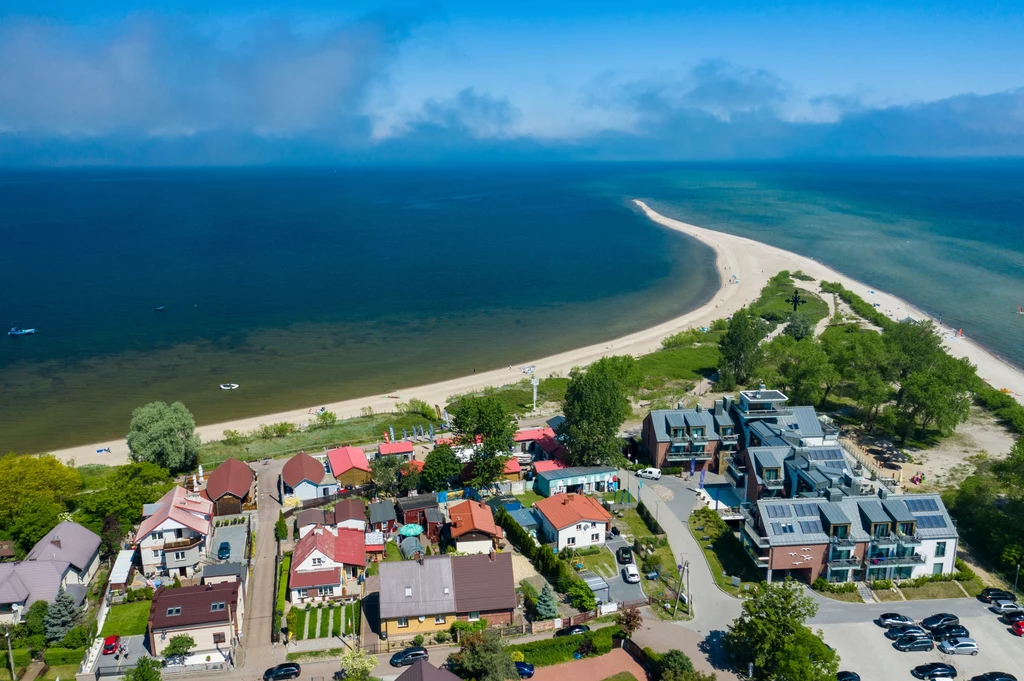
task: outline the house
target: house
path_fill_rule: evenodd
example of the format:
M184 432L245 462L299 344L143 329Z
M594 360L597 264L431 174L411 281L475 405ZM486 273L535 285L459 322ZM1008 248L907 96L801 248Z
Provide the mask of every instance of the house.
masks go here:
M59 591L65 573L69 568L69 564L53 561L45 561L34 564L26 563L0 563L0 623L15 624L24 620L30 606L37 600L52 601Z
M99 566L99 552L101 541L100 537L83 526L68 520L60 523L39 540L28 553L24 562L31 563L46 561L68 563L69 567L61 581L66 588L73 586L86 587L95 575Z
M340 485L346 487L358 487L368 484L371 479L371 470L365 452L360 448L352 446L346 446L327 451L327 458L331 473Z
M593 545L603 546L605 542L605 534L609 529L611 515L595 498L579 494L556 494L534 503L533 508L540 524L540 534L547 541L555 542L559 551L567 547L580 548Z
M397 677L396 681L462 681L459 677L446 669L438 668L433 666L425 659L419 659L411 665L401 674Z
M292 603L300 603L359 597L361 593L360 578L365 570L366 563L365 532L354 529L318 527L297 542L293 550L289 582L290 599Z
M412 460L414 453L414 446L412 442L406 441L398 441L394 442L387 442L378 444L378 457L389 456L395 456L407 460Z
M520 461L524 463L530 463L536 458L543 455L544 451L537 445L541 440L554 441L556 436L554 430L548 427L536 428L519 430L514 437L513 455Z
M542 460L540 461L535 461L532 466L534 475L537 475L541 473L568 468L568 466L559 460Z
M212 502L179 486L172 489L155 503L143 505L143 520L136 534L139 545L143 574L148 577L158 575L175 575L191 577L196 571L202 557L207 551L206 539L211 530Z
M119 551L110 572L107 589L107 593L112 596L123 596L132 583L135 572L135 548Z
M777 577L791 576L810 584L819 576L833 582L913 579L919 576L954 572L959 536L939 494L890 495L882 488L877 495L850 497L831 489L824 497L759 500L747 515L740 535L742 543L768 582Z
M379 501L370 504L369 509L369 529L383 532L387 537L397 529L397 517L394 503L387 501Z
M548 460L554 459L563 461L567 455L567 451L559 440L554 435L546 435L535 441L535 455Z
M213 511L215 515L221 516L241 513L245 506L254 506L258 496L256 492L256 476L248 465L234 458L229 458L218 466L209 476L205 490L205 495L213 504Z
M155 656L160 656L173 637L184 634L192 637L197 646L189 653L192 658L210 656L213 661L221 661L230 657L233 646L240 632L244 614L244 599L242 583L232 582L175 588L160 587L153 596L148 625L150 652Z
M540 527L540 523L534 510L530 508L521 508L509 511L510 516L525 530L536 540L538 537L538 532Z
M360 499L344 499L338 501L333 509L304 509L296 515L295 525L298 530L300 538L305 536L316 526L338 527L366 531L366 504Z
M300 452L287 461L282 469L281 476L284 487L284 494L293 496L300 500L305 501L332 495L339 491L338 483L331 474L327 472L325 465L305 452Z
M14 541L0 541L0 562L12 560L15 558Z
M583 493L598 491L614 491L617 480L617 469L609 466L594 466L590 467L573 467L550 470L537 473L535 486L538 493L547 497L564 492Z
M468 556L432 556L414 560L380 563L380 628L390 638L409 637L450 628L455 621L477 621L485 618L490 625L511 625L516 605L515 584L510 553L492 553Z
M400 498L395 503L396 510L399 522L403 524L417 523L422 525L426 525L426 520L424 516L427 509L432 509L437 510L439 507L436 494L419 494ZM443 523L443 516L440 521Z
M522 468L518 459L511 457L506 460L503 470L502 479L512 482L522 480ZM464 464L460 477L462 483L469 483L473 477L474 465L472 461Z
M458 553L473 554L486 554L495 548L495 543L503 536L501 530L495 523L490 507L480 502L467 500L449 507L448 512L451 520L443 532L448 537Z
M365 552L375 561L381 559L385 552L385 545L386 541L384 533L380 531L372 530L365 533L364 538Z
M245 565L241 563L218 563L205 566L202 572L202 584L216 584L228 582L234 582L245 583L247 575Z

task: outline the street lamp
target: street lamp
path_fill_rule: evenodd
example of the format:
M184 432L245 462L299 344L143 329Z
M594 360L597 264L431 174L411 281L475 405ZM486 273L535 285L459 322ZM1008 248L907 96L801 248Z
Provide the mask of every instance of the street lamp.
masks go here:
M12 679L16 678L15 666L13 660L13 655L10 636L10 626L9 622L5 627L5 633L8 651L8 657ZM14 620L17 621L19 612L22 607L18 604L12 604L12 610L14 614Z
M1016 571L1014 583L1014 593L1017 593L1017 587L1020 569L1020 564L1017 564L1016 569Z

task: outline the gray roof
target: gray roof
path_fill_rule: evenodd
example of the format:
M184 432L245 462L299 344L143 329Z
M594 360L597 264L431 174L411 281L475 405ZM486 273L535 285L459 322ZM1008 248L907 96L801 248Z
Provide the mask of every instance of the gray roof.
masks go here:
M399 544L399 548L402 554L407 560L410 559L418 553L425 553L424 548L418 537L409 536L402 538Z
M428 508L424 510L424 516L427 523L444 523L445 519L439 508Z
M370 519L370 523L373 524L396 520L397 518L393 503L383 501L371 503L369 507Z
M754 447L748 449L749 454L753 457L756 463L762 468L781 468L783 459L789 451L789 447Z
M859 510L867 525L878 523L890 523L891 525L892 520L883 508L879 500L862 501L858 506Z
M52 601L59 591L64 575L70 565L67 561L42 560L33 562L9 563L0 563L0 603L19 603L23 601L27 607L37 600Z
M695 409L684 409L680 410L656 410L650 412L651 424L656 440L660 442L671 442L670 428L705 427L704 435L707 439L714 440L720 439L715 431L715 422L711 412L703 409L699 412Z
M455 612L455 597L451 559L447 556L424 557L422 564L418 561L384 562L379 564L379 577L380 581L379 600L380 618L415 617Z
M541 472L536 477L543 478L548 481L580 476L605 474L610 473L615 473L617 469L609 466L593 466L589 467L572 467Z
M762 390L751 390L741 391L741 395L745 396L750 401L758 402L759 401L771 401L788 400L787 396L777 390L766 389Z
M26 557L26 561L56 560L70 563L76 570L82 571L89 565L99 549L101 538L83 526L73 522L67 521L60 523L43 537L31 550Z
M846 514L841 506L839 502L832 502L824 501L818 504L825 521L830 525L834 525L853 524L851 518Z
M795 425L801 437L823 437L823 431L814 408L809 406L791 407L792 415L783 419Z
M780 426L763 421L754 421L749 423L749 429L761 442L763 446L775 446L779 447L791 445L780 435Z
M124 550L119 551L109 576L109 583L114 585L125 584L127 581L133 564L135 553L134 549Z
M670 428L683 428L686 426L686 422L682 412L678 411L671 411L664 414L664 423Z
M211 577L236 576L240 579L244 573L245 569L244 565L240 563L219 563L207 565L203 568L202 575L203 578Z
M910 522L915 521L915 517L908 509L906 503L900 499L888 498L880 501L882 505L888 514L897 522Z
M539 522L533 510L526 508L522 508L509 512L510 516L525 529L535 528L539 526Z
M441 669L433 666L426 660L422 659L417 661L407 668L402 674L398 676L396 681L462 681L459 677L446 669Z

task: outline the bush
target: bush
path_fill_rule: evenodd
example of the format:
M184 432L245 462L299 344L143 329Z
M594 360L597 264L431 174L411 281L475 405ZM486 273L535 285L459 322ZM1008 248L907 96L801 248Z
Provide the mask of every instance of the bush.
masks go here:
M871 584L871 588L876 591L889 590L893 589L893 581L890 579L881 579L879 580L874 580Z
M86 650L84 647L75 649L61 648L50 648L45 651L44 656L46 664L50 666L80 664L85 656Z
M87 648L91 641L89 628L83 625L78 625L71 628L64 637L62 641L62 647L72 649Z
M21 649L13 649L13 658L15 667L26 667L32 663L31 652L27 649ZM10 658L5 644L0 652L0 668L10 670Z
M435 640L439 643L444 643L448 641L450 634L446 631L442 631L435 632Z
M601 655L611 652L613 636L621 635L618 627L613 626L603 628L580 635L545 639L522 644L508 646L509 654L519 652L523 654L524 660L537 666L548 666L572 660L574 655L580 648L584 640L590 641L593 645L594 654Z
M520 586L523 597L524 610L529 614L533 614L539 595L535 588L526 580L521 580Z
M461 621L457 621L452 624L450 628L450 631L453 636L459 635L460 639L462 635L475 632L482 631L487 628L487 620L482 618L475 622Z
M960 558L955 558L956 578L959 581L972 581L977 579L977 574Z
M650 513L642 501L638 503L636 510L652 534L660 535L665 533L655 518Z
M857 587L855 583L851 582L837 583L829 583L826 579L819 577L813 582L812 587L815 591L830 593L853 593L857 591Z

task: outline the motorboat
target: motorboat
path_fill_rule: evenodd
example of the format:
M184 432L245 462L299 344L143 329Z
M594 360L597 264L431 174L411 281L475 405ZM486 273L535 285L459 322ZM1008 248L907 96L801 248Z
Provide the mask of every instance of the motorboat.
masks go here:
M155 311L163 311L165 310L165 306L159 306L155 308Z
M36 333L36 329L32 328L27 329L23 329L18 327L12 327L8 333L8 335L13 336L31 335Z
M232 383L224 383L219 386L221 390L233 390L238 388L240 384Z

